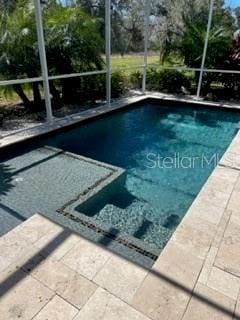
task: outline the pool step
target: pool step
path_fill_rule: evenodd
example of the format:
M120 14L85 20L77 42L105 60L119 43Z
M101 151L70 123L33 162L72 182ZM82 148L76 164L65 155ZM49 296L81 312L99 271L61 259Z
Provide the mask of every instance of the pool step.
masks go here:
M170 238L172 234L171 230L161 225L161 223L155 222L150 224L149 224L148 228L141 235L140 231L139 234L135 235L137 238L140 237L142 241L143 241L152 247L158 247L158 249L163 249L166 244Z
M160 213L155 209L146 201L142 199L137 199L133 201L130 206L128 206L127 210L134 212L137 212L146 219L154 223L156 221L161 223L164 224L165 220L165 218L162 213L158 214Z
M159 249L163 248L166 243L169 239L171 235L171 231L167 228L161 224L165 221L164 219L157 221L151 221L146 218L146 212L139 209L142 208L138 205L131 206L126 209L122 209L118 207L111 204L107 204L99 213L96 218L99 222L105 224L110 225L121 232L123 232L148 244L153 249ZM145 204L144 209L146 210L147 206Z
M154 224L163 226L165 228L173 230L180 222L181 218L177 215L173 213L165 212L160 212L154 208L146 201L142 199L137 199L132 202L132 204L128 207L128 211L129 210L137 212L140 212L142 216L146 219L150 221Z
M95 218L101 223L107 224L112 226L116 229L122 232L124 232L130 235L134 235L141 226L143 223L143 219L142 215L139 214L139 212L133 212L132 210L122 209L112 204L108 204L104 206L104 207Z

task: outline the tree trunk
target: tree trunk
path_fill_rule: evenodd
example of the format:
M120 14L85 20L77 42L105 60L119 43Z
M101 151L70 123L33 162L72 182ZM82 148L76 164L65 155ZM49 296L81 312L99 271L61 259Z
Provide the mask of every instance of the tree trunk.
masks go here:
M73 79L69 78L67 79L62 79L61 83L62 85L63 103L67 103L65 104L71 103L69 104L74 103L77 101L78 101L78 94L77 92L79 88L79 81L74 78Z
M41 110L42 108L42 101L40 92L39 87L39 83L35 82L33 82L32 85L33 93L33 97L35 110Z
M59 90L57 90L53 82L51 81L49 82L50 90L51 93L53 97L52 103L53 101L53 107L57 109L61 108L62 107L62 103L60 94Z
M19 84L14 84L13 87L14 90L20 98L22 102L26 108L30 108L31 107L31 103L30 101L24 92L21 85Z

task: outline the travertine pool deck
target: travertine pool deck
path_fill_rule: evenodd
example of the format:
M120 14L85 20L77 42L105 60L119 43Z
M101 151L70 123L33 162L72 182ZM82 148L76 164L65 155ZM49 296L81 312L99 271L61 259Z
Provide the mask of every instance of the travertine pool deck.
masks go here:
M172 319L195 320L208 320L240 319L240 134L238 133L223 158L210 177L153 267L149 270L137 265L99 245L95 244L47 219L42 215L36 214L5 235L0 238L0 319L34 319L53 320L57 319L96 320L167 320Z

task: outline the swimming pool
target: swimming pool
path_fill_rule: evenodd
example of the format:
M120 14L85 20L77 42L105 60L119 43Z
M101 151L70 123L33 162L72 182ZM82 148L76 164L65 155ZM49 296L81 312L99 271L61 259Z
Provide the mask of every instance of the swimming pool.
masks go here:
M95 198L89 200L82 204L72 203L69 210L76 215L84 215L104 228L112 229L116 234L135 239L157 255L165 245L203 185L235 135L237 125L240 120L240 114L236 112L184 105L180 103L168 106L149 103L145 103L131 109L108 116L41 140L24 148L18 148L13 155L2 158L1 176L4 183L1 187L1 201L0 212L2 233L11 228L20 217L27 217L25 212L54 212L67 203L79 182L75 173L87 169L77 165L64 156L65 151L84 156L126 169L126 178L117 183L111 185ZM40 166L42 157L52 157L51 153L46 153L44 146L56 147L63 152L54 156L54 162L51 168L55 168L62 157L61 163L56 174L52 176L49 166ZM10 215L15 212L14 222L5 218ZM28 182L25 187L21 186L21 178ZM31 165L32 161L40 164L34 166L34 172ZM21 171L21 165L28 170ZM81 182L87 178L79 177ZM40 187L50 185L47 189ZM62 184L65 178L67 183Z

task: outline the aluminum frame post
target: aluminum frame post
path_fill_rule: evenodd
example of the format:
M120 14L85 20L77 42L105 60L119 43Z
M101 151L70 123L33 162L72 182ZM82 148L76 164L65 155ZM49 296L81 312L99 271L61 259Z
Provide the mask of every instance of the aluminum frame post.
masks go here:
M36 24L37 30L37 34L39 53L40 58L41 70L42 74L44 91L45 103L47 119L48 122L51 122L53 118L51 102L51 98L49 86L48 71L47 61L46 54L44 36L43 28L42 15L41 4L40 0L34 0L35 10Z
M210 0L209 16L208 19L207 31L205 39L204 47L203 51L203 55L201 64L201 68L200 72L198 85L197 92L197 99L201 98L200 97L201 90L202 84L203 75L205 64L207 52L208 46L209 37L212 23L213 9L214 4L214 0Z
M149 27L150 19L151 1L149 0L145 0L144 17L144 67L143 71L142 88L142 93L145 94L146 90L146 78L148 63L148 52L149 34Z
M111 104L111 0L105 0L105 45L106 65L106 100L108 105L110 106Z

